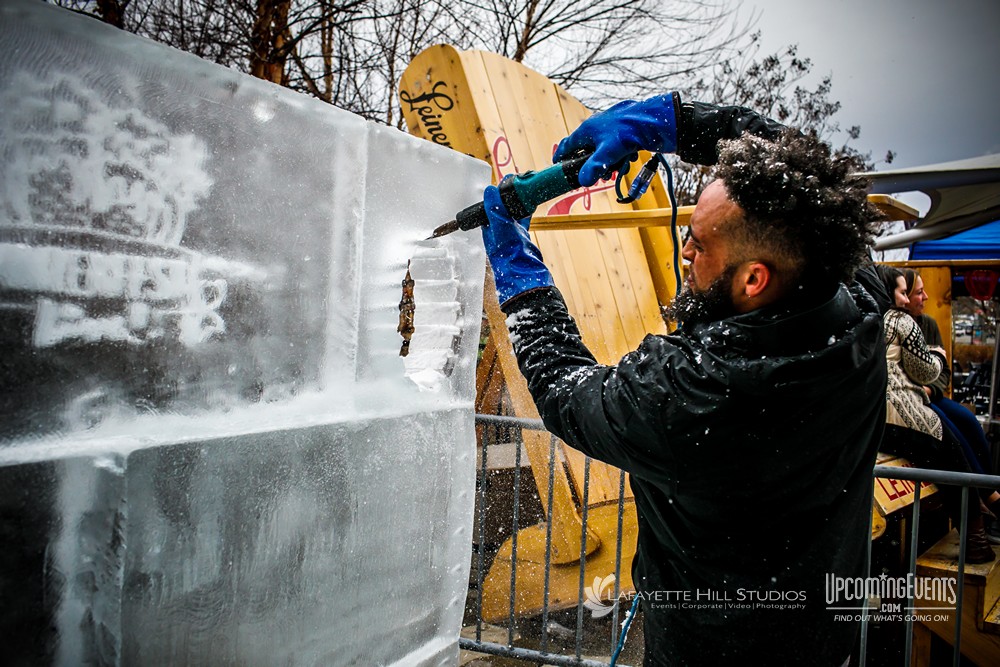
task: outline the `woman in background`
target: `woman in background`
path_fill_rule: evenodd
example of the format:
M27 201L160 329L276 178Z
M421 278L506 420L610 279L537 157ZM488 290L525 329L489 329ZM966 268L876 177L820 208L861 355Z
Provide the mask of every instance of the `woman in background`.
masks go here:
M942 372L935 381L924 387L931 400L930 407L938 414L945 426L958 435L968 461L973 472L984 474L994 474L993 458L990 445L980 423L972 411L945 395L951 382L951 371L946 360L943 340L936 320L924 312L929 295L925 291L924 283L918 271L907 268L902 271L906 286L907 303L904 307L918 324L930 349L939 353L943 362ZM1000 494L981 489L984 502L988 510L986 535L990 542L1000 545Z
M920 467L961 472L973 472L959 440L930 406L930 397L923 387L937 380L944 364L943 356L930 350L917 323L904 308L908 303L906 283L902 272L896 268L881 266L880 271L887 291L893 298L895 305L886 312L883 317L888 375L886 429L881 450L905 458ZM969 516L966 537L968 563L983 563L995 560L995 555L987 539L978 495L970 492L965 510ZM959 525L962 509L961 488L950 485L938 485L955 525Z

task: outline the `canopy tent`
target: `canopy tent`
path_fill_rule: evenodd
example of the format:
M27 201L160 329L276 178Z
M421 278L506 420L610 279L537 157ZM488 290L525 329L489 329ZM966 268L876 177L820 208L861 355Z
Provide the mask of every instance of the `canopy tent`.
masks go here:
M875 245L876 250L886 250L905 247L913 243L938 239L1000 219L1000 153L969 159L911 168L863 174L873 182L872 190L873 194L889 194L920 190L930 197L931 204L926 215L915 221L912 227L903 232L877 239Z
M1000 219L941 239L926 241L920 241L912 244L909 259L914 260L957 260L1000 259Z

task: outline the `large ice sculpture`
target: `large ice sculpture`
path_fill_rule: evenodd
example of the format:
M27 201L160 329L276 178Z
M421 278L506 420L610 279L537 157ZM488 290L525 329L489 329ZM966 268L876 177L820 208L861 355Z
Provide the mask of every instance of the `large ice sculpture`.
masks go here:
M0 5L0 454L0 618L5 664L250 665L431 665L455 663L467 579L475 457L472 407L484 260L476 234L423 242L433 228L479 196L490 172L484 164L273 86L36 1L6 0ZM399 309L402 282L410 259L417 284L412 356L400 358Z

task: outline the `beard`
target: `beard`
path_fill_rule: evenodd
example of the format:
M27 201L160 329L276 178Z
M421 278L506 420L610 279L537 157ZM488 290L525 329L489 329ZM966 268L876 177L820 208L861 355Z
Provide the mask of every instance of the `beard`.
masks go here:
M732 298L732 280L736 273L737 267L731 264L709 286L706 290L697 292L691 288L690 283L686 283L680 292L665 310L664 314L667 319L676 323L680 328L696 324L718 321L737 314L736 308Z

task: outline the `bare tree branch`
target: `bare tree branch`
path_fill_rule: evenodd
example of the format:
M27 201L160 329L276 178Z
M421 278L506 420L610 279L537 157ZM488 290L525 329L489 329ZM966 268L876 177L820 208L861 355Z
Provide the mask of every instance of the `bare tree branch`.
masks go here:
M435 43L447 43L461 49L485 49L519 61L551 78L592 108L603 108L621 99L637 98L670 90L683 90L687 98L748 106L790 125L811 129L827 140L844 132L847 138L837 151L870 162L847 145L861 133L858 127L843 129L835 118L841 105L832 99L832 81L828 77L811 89L801 83L813 67L809 59L800 56L796 45L762 58L759 35L748 33L757 17L739 20L737 0L591 0L584 4L573 0L49 0L234 69L258 75L381 123L402 127L396 95L397 78L417 53ZM709 179L708 171L684 165L678 173L678 190L690 201Z

